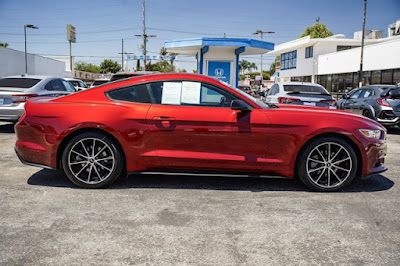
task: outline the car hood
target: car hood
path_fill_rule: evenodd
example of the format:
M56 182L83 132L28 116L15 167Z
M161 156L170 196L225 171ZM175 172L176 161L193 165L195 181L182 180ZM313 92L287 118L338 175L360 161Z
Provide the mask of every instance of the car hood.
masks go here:
M321 115L327 118L324 120L331 120L336 122L339 121L343 121L343 119L351 119L358 122L363 124L369 128L374 128L378 129L385 130L383 126L371 119L365 117L348 111L336 109L330 109L319 107L308 106L288 104L278 104L279 110L286 111L288 115L301 113L300 116L302 117L304 116L311 117L315 116L316 119L320 119ZM266 111L271 109L265 109Z

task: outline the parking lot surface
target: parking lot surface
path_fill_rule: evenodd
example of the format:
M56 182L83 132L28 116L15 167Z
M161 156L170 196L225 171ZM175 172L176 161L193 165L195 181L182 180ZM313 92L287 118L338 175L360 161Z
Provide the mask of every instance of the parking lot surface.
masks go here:
M400 129L389 130L388 141L387 172L363 181L357 180L342 192L332 193L320 193L312 192L299 182L291 180L229 177L211 177L160 175L131 176L117 180L110 188L97 190L78 189L62 173L28 166L21 164L12 149L16 139L12 124L0 123L0 265L81 265L186 265L347 265L399 265L400 256Z

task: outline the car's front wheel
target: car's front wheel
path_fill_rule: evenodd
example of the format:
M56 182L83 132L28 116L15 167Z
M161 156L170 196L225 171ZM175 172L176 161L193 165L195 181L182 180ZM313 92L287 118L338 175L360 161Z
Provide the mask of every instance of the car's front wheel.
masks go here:
M62 161L63 169L68 178L75 184L84 188L101 188L109 185L117 179L123 168L123 157L117 143L112 139L102 134L95 132L87 132L78 135L71 139L65 148L62 157Z
M333 137L323 137L313 141L304 149L299 158L297 166L299 176L303 183L313 190L320 191L336 191L348 185L355 178L357 170L357 157L354 150L351 145L341 138Z

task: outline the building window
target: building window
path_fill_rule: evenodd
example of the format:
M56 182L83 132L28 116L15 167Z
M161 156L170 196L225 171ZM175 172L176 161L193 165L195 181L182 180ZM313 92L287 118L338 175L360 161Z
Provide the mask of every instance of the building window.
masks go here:
M295 69L297 66L297 50L293 51L281 54L281 70L291 69Z
M281 69L281 58L280 56L276 56L275 61L275 67L276 71L282 70Z
M382 79L381 83L384 84L392 84L393 82L392 78L393 76L393 70L391 69L387 70L382 70Z
M305 58L309 58L313 57L313 46L309 46L311 47L306 47L305 54Z
M400 83L400 69L394 69L393 76L393 82L394 84L399 83Z
M337 48L338 53L340 51L356 48L361 46L348 46L338 45Z
M374 70L376 71L372 71L371 85L372 84L381 84L381 71L379 70Z

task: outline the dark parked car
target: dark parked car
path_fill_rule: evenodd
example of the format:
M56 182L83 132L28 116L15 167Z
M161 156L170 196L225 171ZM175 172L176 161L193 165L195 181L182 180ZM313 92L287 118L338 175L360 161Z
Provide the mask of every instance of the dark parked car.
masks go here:
M348 94L343 96L343 99L338 103L339 109L347 110L367 117L377 121L383 125L388 126L392 126L400 124L400 106L399 87L391 85L369 85L353 90Z

